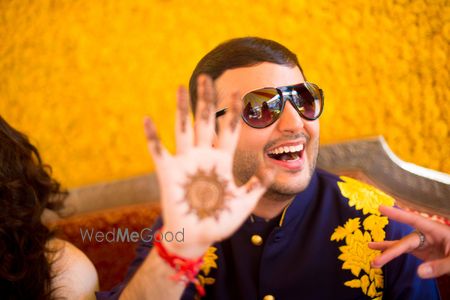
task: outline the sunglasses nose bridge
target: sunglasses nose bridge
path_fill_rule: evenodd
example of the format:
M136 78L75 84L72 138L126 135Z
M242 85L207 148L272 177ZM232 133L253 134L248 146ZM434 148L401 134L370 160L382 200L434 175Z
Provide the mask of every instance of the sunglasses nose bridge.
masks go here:
M303 107L298 108L297 103L294 98L295 97L299 98L299 95L294 91L284 91L283 93L282 91L283 104L283 108L286 104L288 101L297 112L300 116L301 117L303 117L302 111Z
M281 112L278 119L278 123L280 127L284 128L283 130L291 131L292 128L299 128L303 127L304 120L302 114L299 109L296 105L295 101L291 92L282 92L282 101L283 103Z

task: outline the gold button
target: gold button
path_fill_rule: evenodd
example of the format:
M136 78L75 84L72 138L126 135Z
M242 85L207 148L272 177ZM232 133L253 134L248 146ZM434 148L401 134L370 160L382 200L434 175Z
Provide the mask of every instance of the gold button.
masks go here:
M252 235L251 240L252 243L256 246L260 246L263 242L263 240L261 236L257 235Z
M272 295L268 295L264 296L263 300L275 300L275 297Z

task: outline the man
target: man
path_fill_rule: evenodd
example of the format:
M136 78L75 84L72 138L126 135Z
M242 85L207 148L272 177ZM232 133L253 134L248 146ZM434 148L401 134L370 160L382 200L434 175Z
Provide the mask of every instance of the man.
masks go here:
M323 108L323 93L317 85L307 82L296 56L283 46L273 41L257 38L242 38L228 41L215 48L198 63L190 82L191 101L196 120L193 128L189 125L187 92L182 88L178 91L178 105L176 127L177 151L173 156L160 144L155 128L148 118L145 123L149 150L155 161L161 192L163 226L161 220L154 225L154 230L161 229L162 233L173 233L183 229L185 234L183 242L170 242L160 235L162 241L142 244L124 282L112 291L97 294L99 298L142 299L195 299L203 295L207 299L382 299L438 299L438 292L434 281L420 280L415 273L418 262L413 256L402 256L381 269L372 268L370 262L379 252L369 249L368 242L396 239L410 232L409 228L381 217L377 209L379 204L393 205L392 199L373 188L349 178L340 178L315 168L319 142L319 117Z

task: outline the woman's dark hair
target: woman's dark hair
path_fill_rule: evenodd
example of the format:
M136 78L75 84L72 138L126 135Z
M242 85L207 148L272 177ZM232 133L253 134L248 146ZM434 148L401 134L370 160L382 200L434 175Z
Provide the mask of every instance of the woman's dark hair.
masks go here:
M274 41L257 37L246 37L242 38L237 38L229 40L219 45L208 53L199 61L190 78L189 87L192 111L195 113L197 94L197 79L200 74L207 74L214 80L221 76L227 70L236 68L253 66L263 62L267 62L294 67L297 66L306 80L296 55L284 46Z
M51 178L51 168L43 163L36 147L31 144L26 136L13 128L0 116L0 252L0 294L2 299L51 299L52 294L51 281L52 277L50 264L47 259L47 241L53 236L53 232L41 223L41 216L45 208L57 211L62 208L67 192L62 190L60 184Z

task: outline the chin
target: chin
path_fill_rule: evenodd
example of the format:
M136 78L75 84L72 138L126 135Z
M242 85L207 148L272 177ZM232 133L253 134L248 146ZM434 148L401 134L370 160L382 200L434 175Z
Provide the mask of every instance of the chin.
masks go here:
M312 173L309 169L310 168L303 170L300 174L296 175L289 174L279 174L276 178L274 183L269 187L269 191L275 193L283 195L288 195L292 196L297 194L305 190L309 184L311 179Z

